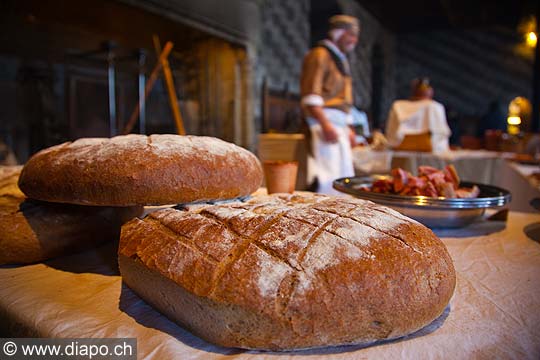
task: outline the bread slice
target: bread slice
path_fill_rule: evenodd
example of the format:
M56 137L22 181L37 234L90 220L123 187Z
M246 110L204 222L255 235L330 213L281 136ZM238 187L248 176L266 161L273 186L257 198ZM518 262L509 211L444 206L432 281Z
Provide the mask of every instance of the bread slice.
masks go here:
M456 279L452 261L443 243L426 227L390 209L368 201L311 194L299 195L280 195L256 197L248 201L183 209L168 209L152 213L143 220L135 219L123 226L119 248L119 266L124 282L145 300L161 312L207 341L223 346L265 350L289 350L338 345L368 343L378 340L396 338L418 330L431 322L441 314L452 296Z
M19 183L21 190L30 198L44 201L87 205L110 206L158 205L201 201L230 199L249 195L261 186L263 177L262 168L256 156L243 148L216 138L191 136L167 135L127 135L110 138L88 138L66 143L43 150L34 155L27 163L22 172Z
M119 208L84 206L49 203L27 199L17 187L17 183L22 166L15 167L0 167L0 265L32 263L87 249L106 241L119 239L121 225L126 221L142 213L142 207L123 207Z

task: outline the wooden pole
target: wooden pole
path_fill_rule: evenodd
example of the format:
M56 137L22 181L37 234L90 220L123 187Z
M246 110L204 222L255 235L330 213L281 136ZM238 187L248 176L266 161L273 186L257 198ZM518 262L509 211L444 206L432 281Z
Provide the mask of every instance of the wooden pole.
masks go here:
M158 60L149 78L145 88L145 93L144 95L146 99L151 91L156 81L163 63L161 59L166 59L172 50L173 46L173 42L167 42L163 50L158 54L159 56ZM125 126L123 130L123 134L127 134L131 132L139 115L140 110L140 106L138 103L131 115L129 120Z
M178 100L176 94L172 73L169 64L168 59L159 57L161 62L166 83L169 97L169 101L177 129L178 135L184 135L186 134L178 104ZM159 39L157 35L153 35L154 46L157 54L161 53L161 47Z

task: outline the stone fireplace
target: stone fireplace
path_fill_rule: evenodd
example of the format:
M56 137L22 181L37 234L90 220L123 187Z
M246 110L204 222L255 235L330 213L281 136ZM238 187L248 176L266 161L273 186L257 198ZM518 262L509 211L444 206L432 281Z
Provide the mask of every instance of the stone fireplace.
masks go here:
M25 1L8 0L1 5L0 66L0 93L3 97L0 113L0 135L15 152L20 162L24 162L31 154L45 147L81 137L110 136L121 133L139 99L139 72L143 72L145 81L158 61L152 41L152 35L158 35L163 46L167 40L175 45L168 59L173 73L176 93L187 134L215 136L249 148L254 139L253 102L253 67L250 55L253 41L252 32L257 20L257 5L253 2L240 0L223 2L216 8L215 1L200 0L194 1L129 1L97 0L78 2L29 0ZM145 133L175 133L176 129L163 76L159 77L146 101ZM143 64L137 56L141 52L146 56ZM137 124L131 132L140 132ZM115 80L111 90L111 75Z

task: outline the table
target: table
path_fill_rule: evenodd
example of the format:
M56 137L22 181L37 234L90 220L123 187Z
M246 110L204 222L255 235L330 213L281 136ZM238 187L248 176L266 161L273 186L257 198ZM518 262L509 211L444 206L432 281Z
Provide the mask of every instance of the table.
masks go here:
M510 212L508 222L482 221L459 230L440 230L438 234L446 245L454 261L457 273L457 287L446 313L431 326L407 339L388 342L365 348L352 346L288 353L265 353L216 347L192 335L156 312L123 284L117 270L116 255L116 244L110 243L93 250L33 265L0 267L0 336L57 337L136 337L138 341L138 359L223 359L296 359L386 359L409 358L440 359L450 357L454 359L490 359L495 358L540 359L540 218L538 214Z
M392 162L392 167L401 167L405 169L414 169L415 172L419 165L426 165L441 169L452 163L463 180L489 184L492 184L500 170L501 163L505 162L500 153L482 150L456 150L439 154L411 152L394 152Z
M507 159L513 154L481 150L456 150L438 154L421 152L397 151L373 151L368 148L354 148L353 155L355 170L358 175L374 173L389 173L391 169L398 167L415 174L419 165L426 165L441 169L447 165L453 164L462 180L498 186L508 190L512 193L512 201L508 207L512 210L531 213L535 211L529 203L532 198L540 197L540 189L532 186L529 181L513 163Z
M540 181L535 178L533 180L533 174L540 173L540 164L533 165L527 164L522 164L518 162L513 162L509 164L513 169L527 180L531 185L533 187L540 189Z
M438 168L442 168L449 164L453 164L463 180L485 183L490 183L494 178L496 174L497 163L502 162L505 157L504 153L482 150L455 150L437 154L424 152L400 151L374 151L367 147L357 147L353 151L355 170L360 173L373 173L374 171L383 172L388 172L393 168L400 167L408 171L415 172L419 165L426 165ZM375 170L369 167L375 165Z

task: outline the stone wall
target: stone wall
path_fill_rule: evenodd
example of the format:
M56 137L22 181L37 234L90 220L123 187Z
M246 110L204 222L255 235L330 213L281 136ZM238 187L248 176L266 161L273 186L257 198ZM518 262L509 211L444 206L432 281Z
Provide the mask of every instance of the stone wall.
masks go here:
M397 35L397 52L396 93L398 98L406 98L409 94L409 83L414 77L428 76L435 91L435 99L444 104L449 115L449 124L453 131L451 142L459 144L460 135L479 135L479 123L483 115L487 113L490 103L498 102L499 111L504 114L507 110L509 102L517 96L524 96L531 100L533 71L532 51L524 47L522 38L516 32L499 28L486 29L447 30Z
M309 50L309 0L265 0L262 5L261 15L262 13L260 45L258 49L258 63L259 77L266 77L268 86L277 89L288 87L291 92L299 93L299 80L303 56Z
M425 76L429 77L435 89L435 97L463 121L477 119L486 112L490 101L499 100L505 107L511 99L517 96L524 96L530 98L532 78L532 56L520 47L523 39L515 32L498 28L489 29L445 30L420 33L397 34L388 30L355 0L335 0L335 6L326 7L360 18L362 28L358 46L350 58L355 89L355 105L369 113L372 127L383 128L392 102L396 99L409 97L409 83L414 77ZM261 25L254 70L256 75L255 87L258 92L264 78L271 89L281 90L286 89L297 94L302 58L314 39L309 38L310 20L309 16L310 0L265 0L260 3ZM259 104L255 109L255 118L260 119ZM469 132L477 125L465 124ZM260 98L260 92L254 98Z
M395 36L382 26L380 22L355 1L351 0L339 0L338 2L344 13L355 16L361 21L361 32L357 48L350 58L353 75L355 95L355 105L368 112L370 116L371 126L378 127L383 122L395 96L394 81Z
M310 34L309 23L310 0L261 0L260 5L260 14L259 38L255 45L253 71L255 78L253 88L254 93L253 102L253 110L256 132L262 132L262 88L265 81L269 89L289 92L295 94L299 94L299 81L303 57L309 49Z
M491 29L467 30L449 30L397 35L397 68L395 81L397 97L404 98L409 95L409 84L412 79L419 76L428 76L435 90L435 98L461 117L469 118L469 121L477 121L487 110L490 102L499 101L505 108L515 96L524 96L531 99L533 67L532 55L523 48L523 39L517 33L502 29L495 28Z
M235 118L242 118L242 129L236 126L231 132L234 136L227 138L251 149L256 149L257 134L262 130L262 89L264 82L270 90L298 94L301 68L303 57L319 34L324 34L326 25L323 21L338 12L353 15L360 19L362 29L358 46L350 57L355 91L355 105L368 113L372 127L383 129L392 100L408 97L410 80L421 75L429 77L435 89L435 97L461 119L460 127L470 133L476 124L468 119L477 119L486 112L489 103L497 99L506 106L511 99L517 96L531 97L532 69L532 57L519 46L524 40L511 30L496 29L445 30L420 33L399 34L390 32L355 0L329 0L323 3L312 0L235 0L227 3L214 0L124 0L114 1L102 0L114 10L123 3L129 15L135 11L124 4L151 12L155 15L140 15L150 24L142 29L149 39L145 40L140 33L124 33L104 20L109 28L86 29L60 37L63 48L57 50L64 54L66 48L92 49L98 46L100 39L113 39L127 47L145 47L152 51L148 29L159 27L164 39L172 38L178 48L182 45L189 49L189 42L216 35L246 53L234 66L239 75L234 78L241 86L244 102L240 106L235 102L229 110L216 109L217 114L234 113ZM42 67L40 60L23 65L20 60L27 57L39 59L47 44L59 43L54 41L38 41L39 49L26 56L18 46L11 48L7 45L20 43L6 40L0 52L0 91L4 100L0 116L0 138L16 150L21 160L41 147L60 141L57 137L42 135L34 145L27 135L31 122L23 121L26 117L48 119L41 121L59 134L68 134L63 71L53 64L62 63L62 59L47 62ZM37 91L45 99L29 107L21 103L22 95ZM39 81L28 81L36 87L19 88L16 82L37 77ZM81 45L81 34L89 35L92 44ZM218 135L199 125L196 133ZM184 103L193 100L180 90L180 96ZM29 32L36 24L18 24ZM25 33L15 38L28 45ZM49 33L51 38L68 32ZM180 83L187 85L186 77L179 77ZM32 72L33 67L47 71ZM312 9L319 20L313 21ZM57 96L57 101L49 101L52 96ZM168 110L166 101L161 108ZM162 118L171 118L167 113Z
M299 93L299 81L303 57L315 39L310 39L310 25L309 20L310 0L285 0L271 1L262 1L260 11L261 15L260 40L257 47L255 70L256 78L255 85L257 94L256 99L260 97L260 88L265 78L269 88L275 90L287 90L295 94ZM372 122L376 128L383 122L395 96L395 83L394 79L395 37L387 30L368 12L354 0L337 0L336 7L340 12L356 16L361 20L362 31L359 43L354 53L350 57L354 85L355 105L369 113ZM255 118L260 119L259 106L255 106Z

